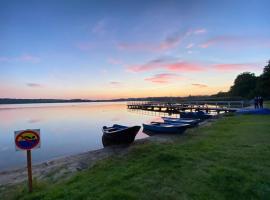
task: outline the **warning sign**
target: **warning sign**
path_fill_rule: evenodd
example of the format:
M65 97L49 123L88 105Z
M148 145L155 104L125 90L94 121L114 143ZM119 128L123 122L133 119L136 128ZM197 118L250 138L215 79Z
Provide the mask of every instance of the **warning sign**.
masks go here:
M22 150L32 150L30 149L40 148L40 129L28 129L30 130L25 130L15 131L15 141L16 149L17 151Z

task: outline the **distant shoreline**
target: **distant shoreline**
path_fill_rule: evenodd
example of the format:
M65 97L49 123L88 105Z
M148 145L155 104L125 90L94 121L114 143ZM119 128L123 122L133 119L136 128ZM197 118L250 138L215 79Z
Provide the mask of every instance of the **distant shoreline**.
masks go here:
M124 99L112 100L78 100L70 100L46 99L0 99L0 105L7 104L35 104L44 103L48 104L53 103L79 103L96 102L116 102L131 101L129 100Z
M103 99L99 100L79 99L30 99L26 99L6 98L0 98L0 105L3 104L25 104L46 103L76 103L95 102L114 102L135 101L158 101L167 102L188 101L220 101L245 100L247 100L242 98L236 97L223 97L203 96L198 96L178 97L168 97L164 96L166 97L157 97L127 98L110 99L106 100Z

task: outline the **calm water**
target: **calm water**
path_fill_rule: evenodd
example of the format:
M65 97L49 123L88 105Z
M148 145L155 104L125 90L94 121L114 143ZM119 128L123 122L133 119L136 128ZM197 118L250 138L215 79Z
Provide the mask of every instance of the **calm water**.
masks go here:
M41 129L41 148L33 150L33 162L36 163L67 155L103 148L101 139L102 135L101 127L105 125L109 126L115 123L130 125L142 125L143 122L155 121L161 119L158 116L144 115L148 113L136 112L131 112L126 109L126 103L93 103L51 104L34 104L12 105L0 105L0 171L6 169L15 168L25 166L26 162L25 152L19 151L15 151L14 138L14 131L25 129ZM141 130L135 139L147 137Z

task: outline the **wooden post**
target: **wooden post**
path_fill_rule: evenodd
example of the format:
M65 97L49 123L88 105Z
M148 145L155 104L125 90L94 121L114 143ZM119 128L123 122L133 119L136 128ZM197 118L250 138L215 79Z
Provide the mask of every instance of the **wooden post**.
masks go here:
M33 192L32 191L32 170L31 155L31 150L27 150L27 161L28 175L28 179L29 193Z

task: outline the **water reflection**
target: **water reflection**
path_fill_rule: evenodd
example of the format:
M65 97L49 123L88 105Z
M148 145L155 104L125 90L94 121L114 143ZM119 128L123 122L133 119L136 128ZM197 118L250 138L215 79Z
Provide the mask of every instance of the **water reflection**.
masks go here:
M68 104L38 104L16 105L0 105L0 170L11 168L24 166L26 161L25 152L15 152L14 137L14 130L33 129L41 129L41 148L33 151L33 162L35 163L44 161L61 156L69 155L91 150L102 148L102 133L101 129L104 125L109 126L116 123L119 124L123 124L128 126L141 125L148 122L160 119L158 116L142 115L138 113L128 112L126 108L126 103L72 103ZM147 137L141 130L140 130L135 139Z

